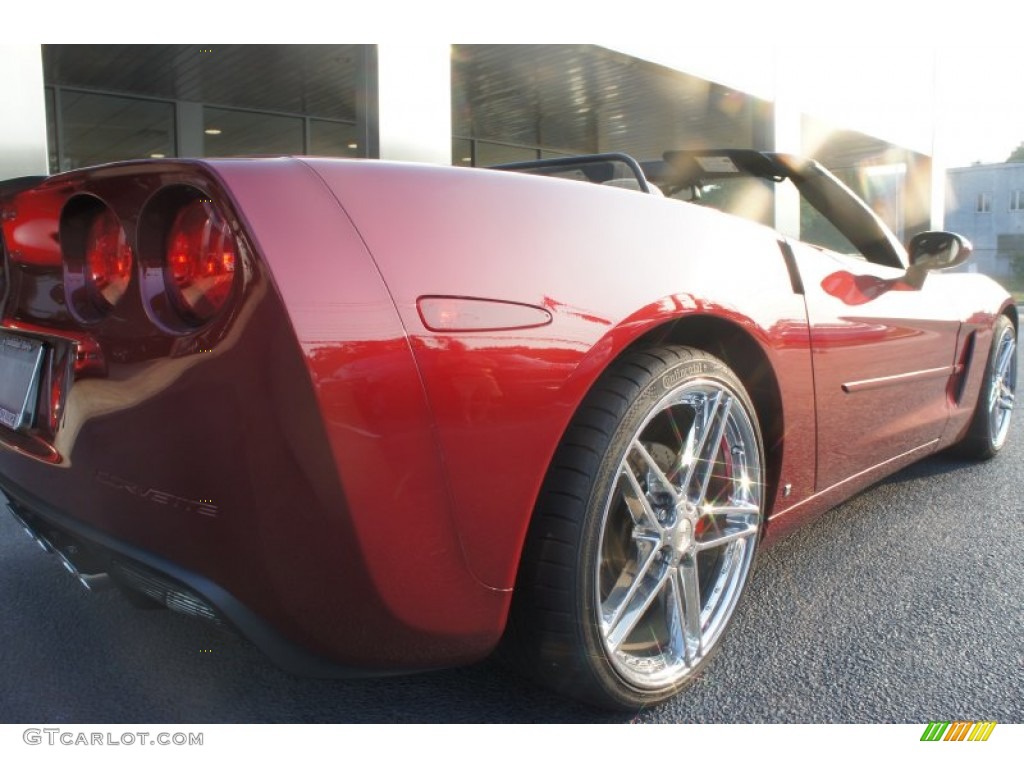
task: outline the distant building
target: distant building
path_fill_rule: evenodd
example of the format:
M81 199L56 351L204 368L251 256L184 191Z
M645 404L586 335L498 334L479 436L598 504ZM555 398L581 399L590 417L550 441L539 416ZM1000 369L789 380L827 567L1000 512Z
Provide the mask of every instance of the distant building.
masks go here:
M974 246L974 256L969 263L975 270L999 278L1011 276L1011 258L1014 253L1024 254L1024 163L999 163L949 169L947 175L945 229L963 234L971 240Z

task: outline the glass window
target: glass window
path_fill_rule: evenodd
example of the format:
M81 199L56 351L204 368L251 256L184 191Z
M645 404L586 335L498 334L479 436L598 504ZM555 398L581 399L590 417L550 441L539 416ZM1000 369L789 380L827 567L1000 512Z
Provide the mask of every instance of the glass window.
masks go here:
M849 184L875 212L900 240L904 240L904 215L906 206L904 198L907 187L908 167L905 162L868 165L860 169L858 185Z
M991 195L987 192L982 192L977 195L976 208L976 212L983 213L991 212Z
M371 85L373 46L365 45L42 45L42 51L52 171L92 163L136 157L307 153L330 156L367 156L369 148L360 145L375 120L372 107L376 100ZM116 112L126 104L144 105L145 110L158 110L158 116ZM118 122L129 121L128 136Z
M452 164L456 166L473 166L473 156L472 141L468 139L464 139L454 138L452 142Z
M455 137L486 142L505 145L500 162L505 161L508 145L542 150L549 156L620 151L644 160L660 158L666 150L693 148L766 146L771 108L766 102L715 83L592 45L453 45L452 50L452 124ZM476 166L492 165L491 159L476 158ZM511 159L532 159L519 152Z
M541 159L547 159L571 156L572 153L558 151L548 150L542 150L540 154Z
M57 151L57 142L55 116L56 113L54 89L48 87L44 89L45 97L46 125L48 144L48 151L49 173L56 173L60 170Z
M836 226L801 196L800 201L800 240L842 254L863 258L862 254Z
M224 157L244 155L304 154L304 127L302 118L255 112L222 109L206 107L204 111L204 155L208 157Z
M1024 210L1024 190L1013 190L1010 194L1010 211L1019 211Z
M763 224L772 225L774 216L774 183L763 179L745 178L741 179L719 179L702 187L699 204L724 211ZM691 190L685 190L681 197L687 200Z
M536 149L528 147L523 147L483 141L474 142L476 147L475 164L479 167L487 167L502 164L537 159L538 154Z
M127 159L174 156L176 152L174 110L173 103L81 92L62 88L61 101L62 154L59 169L66 170Z
M873 136L840 128L834 124L804 114L801 121L802 139L802 154L815 159L837 176L873 209L900 241L906 242L912 235L930 228L930 211L932 167L930 158Z
M309 154L316 156L333 157L366 157L366 148L360 145L357 128L354 124L326 120L310 119L310 141Z

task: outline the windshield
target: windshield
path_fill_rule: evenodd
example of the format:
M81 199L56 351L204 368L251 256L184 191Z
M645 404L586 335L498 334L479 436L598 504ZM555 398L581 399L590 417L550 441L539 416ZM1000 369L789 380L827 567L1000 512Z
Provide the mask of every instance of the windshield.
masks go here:
M908 263L905 250L880 217L839 179L815 161L785 154L729 149L725 150L666 151L661 160L638 163L630 156L616 153L530 161L494 167L503 169L627 187L712 207L771 226L774 222L775 198L779 184L788 183L795 186L801 201L801 239L824 248L864 258L872 262L904 269Z
M782 183L792 183L799 193L801 201L801 239L839 252L861 256L873 262L896 267L906 267L907 258L903 247L879 217L840 180L815 161L788 155L747 150L708 150L704 151L673 151L664 153L662 160L642 164L644 172L667 195L712 206L768 224L772 223L775 186Z
M775 197L778 187L793 184L788 178L781 181L739 176L735 178L720 178L696 187L675 190L670 197L736 215L769 226L774 226ZM859 251L840 230L805 199L800 197L800 239L810 244L846 255L863 258Z

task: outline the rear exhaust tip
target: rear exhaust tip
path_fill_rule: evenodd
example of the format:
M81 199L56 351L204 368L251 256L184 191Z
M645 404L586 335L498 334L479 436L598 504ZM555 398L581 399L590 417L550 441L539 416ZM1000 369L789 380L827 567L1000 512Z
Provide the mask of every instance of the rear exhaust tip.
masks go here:
M94 592L100 592L112 588L114 584L110 576L104 572L97 574L78 574L77 578L79 582L87 591Z
M75 555L75 547L71 546L66 550L53 549L63 566L85 589L91 592L97 592L105 590L113 585L109 575L103 572L89 573L83 573L70 558Z
M91 592L101 591L115 585L109 575L104 571L105 561L98 557L89 549L62 533L53 529L37 530L9 503L8 510L14 517L28 536L34 540L44 552L55 554L65 569L86 589Z
M17 513L13 507L8 504L7 508L10 513L26 535L30 538L45 552L50 553L54 551L52 546L46 540L36 533L28 523Z

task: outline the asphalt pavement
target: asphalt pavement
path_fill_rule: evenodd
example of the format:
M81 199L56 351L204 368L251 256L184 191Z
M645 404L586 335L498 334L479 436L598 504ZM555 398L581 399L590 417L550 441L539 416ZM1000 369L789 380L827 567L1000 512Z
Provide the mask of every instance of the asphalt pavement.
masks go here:
M878 722L923 723L933 720L1024 720L1024 430L1019 418L1000 457L977 465L939 456L914 465L830 512L764 552L723 648L706 672L687 692L661 707L620 716L596 711L541 690L494 661L468 668L396 678L350 681L298 679L276 668L245 640L207 623L170 612L132 608L116 591L90 595L25 535L5 512L0 520L0 721L9 723L490 722L549 723L574 722Z

